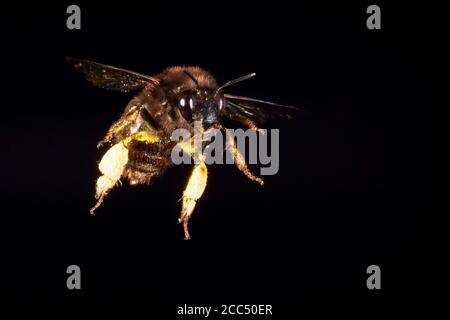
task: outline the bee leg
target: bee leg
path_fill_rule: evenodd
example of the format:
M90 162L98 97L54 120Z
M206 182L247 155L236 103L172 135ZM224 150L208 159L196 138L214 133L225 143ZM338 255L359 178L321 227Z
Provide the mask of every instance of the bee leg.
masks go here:
M94 214L95 210L101 205L105 197L114 186L118 183L128 161L128 150L125 146L123 142L119 142L110 148L105 154L102 158L99 164L99 170L103 175L99 177L96 183L96 193L95 198L98 199L95 205L90 211L91 214Z
M124 128L128 123L122 120L119 120L110 127L107 133L103 139L97 143L97 147L98 149L102 147L104 145L112 141L115 136L120 132L120 130Z
M260 133L264 134L264 130L261 129L257 127L257 125L251 120L243 116L237 114L231 116L232 119L239 122L252 130L256 131Z
M131 126L136 120L138 118L139 112L142 107L138 105L134 105L131 100L132 104L127 107L125 113L119 120L112 124L104 138L98 142L97 147L98 148L110 142L123 131L127 128Z
M202 161L195 166L192 172L187 185L183 193L182 200L182 207L181 214L179 220L183 225L185 240L189 240L190 236L188 228L188 223L189 219L192 214L195 207L197 201L201 196L205 190L207 179L207 168L205 163Z
M264 185L264 182L262 178L256 176L252 173L248 167L244 157L237 148L233 137L227 139L227 147L233 155L234 160L236 165L240 171L244 173L249 179L258 183L262 186Z

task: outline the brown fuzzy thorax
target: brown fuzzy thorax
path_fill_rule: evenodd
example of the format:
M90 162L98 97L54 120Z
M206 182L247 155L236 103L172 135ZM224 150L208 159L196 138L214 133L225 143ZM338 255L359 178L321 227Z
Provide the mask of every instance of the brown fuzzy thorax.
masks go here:
M169 85L172 89L176 89L181 87L185 90L190 90L196 88L195 82L187 76L185 72L186 72L193 76L198 83L198 88L205 89L216 90L218 87L216 79L207 71L197 66L174 66L166 69L155 77L160 81L160 85L165 86Z

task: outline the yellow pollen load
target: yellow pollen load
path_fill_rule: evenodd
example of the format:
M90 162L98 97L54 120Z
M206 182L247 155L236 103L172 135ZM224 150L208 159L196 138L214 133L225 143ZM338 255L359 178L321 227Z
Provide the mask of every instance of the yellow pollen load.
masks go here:
M96 185L96 197L97 199L107 194L110 189L112 189L117 182L120 178L123 172L128 161L128 149L125 147L123 142L119 142L110 148L104 155L101 160L99 164L99 169L103 175L98 178Z
M125 147L123 142L119 142L110 148L104 155L101 160L99 164L99 169L102 174L115 181L119 180L126 165L128 161L128 149Z
M188 223L189 219L193 212L197 201L202 195L206 187L207 181L207 168L205 162L202 160L200 164L196 165L188 181L188 183L183 193L182 202L182 211L178 222L182 222L185 236L185 240L189 240L190 236L188 228Z
M196 200L200 198L204 191L206 187L207 179L207 168L204 162L202 162L195 167L190 177L186 188L183 194L183 198L186 198Z
M116 182L107 177L108 176L103 175L98 178L96 184L96 193L95 198L98 199L100 198L102 194L104 194L109 190L113 188Z

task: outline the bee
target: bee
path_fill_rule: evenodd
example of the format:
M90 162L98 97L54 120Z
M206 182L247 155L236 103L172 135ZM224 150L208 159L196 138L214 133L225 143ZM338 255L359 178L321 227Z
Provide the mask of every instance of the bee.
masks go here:
M126 178L131 186L143 184L148 185L157 177L162 175L172 164L171 157L171 150L181 143L171 140L173 130L182 128L193 132L193 122L200 121L205 136L211 128L223 130L222 120L229 119L254 130L259 130L259 125L269 120L281 117L289 118L293 107L247 97L225 94L224 89L234 84L254 77L254 73L235 79L219 86L216 80L208 71L196 66L171 66L155 76L149 76L123 69L86 60L66 57L66 60L78 70L85 74L86 78L96 86L101 88L124 92L139 91L129 102L120 118L111 125L104 138L98 143L97 147L110 146L99 162L98 168L101 174L96 183L95 204L89 212L93 215L110 191L119 184L122 178ZM197 202L204 192L207 181L207 167L203 158L195 165L182 195L179 222L183 224L184 239L190 239L188 224ZM234 158L234 164L249 178L262 186L265 182L250 171L243 156L233 140L225 142ZM191 144L179 146L193 156L195 151Z

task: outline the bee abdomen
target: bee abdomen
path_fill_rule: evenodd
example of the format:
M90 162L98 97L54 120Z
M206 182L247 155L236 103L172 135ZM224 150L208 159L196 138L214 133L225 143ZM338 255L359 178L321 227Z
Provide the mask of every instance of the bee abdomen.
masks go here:
M129 160L127 166L127 173L126 173L131 185L140 184L149 184L151 178L164 172L165 169L170 166L171 162L170 153L170 149L165 145L151 143L147 143L139 141L132 141L128 144L129 156Z

